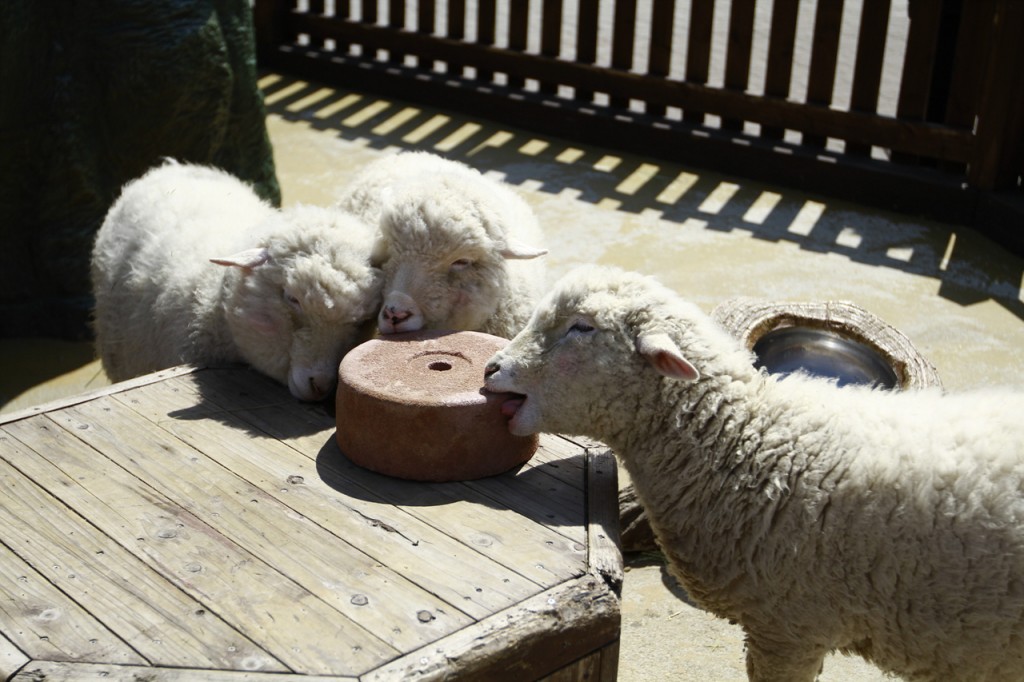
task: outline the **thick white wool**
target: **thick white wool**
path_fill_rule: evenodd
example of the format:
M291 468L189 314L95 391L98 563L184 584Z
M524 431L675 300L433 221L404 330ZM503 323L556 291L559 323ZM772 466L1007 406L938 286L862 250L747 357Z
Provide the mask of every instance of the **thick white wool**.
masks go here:
M707 316L649 278L608 268L588 267L569 273L537 307L528 325L488 366L488 389L526 395L508 403L513 433L545 431L586 435L605 441L625 463L675 576L700 606L739 623L747 634L748 673L752 680L814 680L828 651L858 653L887 672L919 680L1024 680L1024 393L996 388L955 395L932 390L887 392L795 375L782 379L754 370L751 355Z
M543 236L531 208L509 187L465 165L425 152L409 152L384 157L366 167L352 182L338 204L380 228L376 257L385 272L384 299L377 321L380 332L389 333L428 328L481 331L509 338L523 326L545 283Z
M229 174L213 168L168 162L125 186L97 234L92 259L96 341L105 372L115 382L181 363L245 362L286 385L296 397L312 401L325 397L333 384L342 354L355 343L358 326L373 316L380 301L381 272L368 264L374 238L371 227L338 209L298 206L280 212L258 198L249 186Z

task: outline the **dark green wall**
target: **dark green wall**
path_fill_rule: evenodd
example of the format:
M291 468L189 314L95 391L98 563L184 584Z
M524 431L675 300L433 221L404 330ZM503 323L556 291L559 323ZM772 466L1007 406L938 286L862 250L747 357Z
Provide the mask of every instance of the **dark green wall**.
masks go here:
M257 80L251 11L248 0L68 0L60 2L5 0L0 22L0 336L49 336L89 338L88 318L92 303L89 281L89 257L95 233L122 186L165 157L221 167L254 184L259 193L279 205L280 195Z

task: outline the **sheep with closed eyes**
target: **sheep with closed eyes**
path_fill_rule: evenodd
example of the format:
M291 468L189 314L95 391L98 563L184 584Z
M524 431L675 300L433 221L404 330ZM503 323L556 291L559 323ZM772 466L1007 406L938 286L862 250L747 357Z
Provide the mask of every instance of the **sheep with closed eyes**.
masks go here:
M545 284L543 236L537 220L529 206L512 188L464 164L426 152L405 152L384 157L366 166L346 188L338 205L379 228L374 260L384 270L383 302L378 315L378 330L383 334L430 329L478 331L509 338L524 325Z
M752 680L814 681L829 651L859 654L883 670L910 680L1024 680L1024 393L992 387L956 395L930 389L902 392L850 386L799 374L779 378L754 368L751 353L703 312L651 278L611 268L587 267L568 273L538 305L527 325L485 368L487 390L515 393L504 405L512 434L525 435L542 431L589 436L607 443L627 468L672 572L699 606L741 625L746 635L748 677Z
M127 184L109 211L95 239L91 265L96 342L104 370L115 382L182 363L244 362L287 386L295 397L309 401L320 400L331 394L342 355L357 342L359 326L373 317L380 302L381 272L370 264L374 230L355 217L335 208L296 206L279 211L257 197L252 188L230 174L215 168L169 161Z

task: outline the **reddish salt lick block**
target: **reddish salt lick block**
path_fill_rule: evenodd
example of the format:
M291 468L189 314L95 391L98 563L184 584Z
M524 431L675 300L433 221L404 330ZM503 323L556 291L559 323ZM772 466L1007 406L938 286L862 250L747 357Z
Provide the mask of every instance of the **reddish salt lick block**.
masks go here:
M432 330L383 336L360 345L347 354L340 365L336 405L336 440L343 453L353 462L367 469L399 478L434 482L477 479L501 473L528 461L538 446L538 436L522 437L511 435L500 406L510 395L484 391L484 365L508 340L479 332L451 332Z

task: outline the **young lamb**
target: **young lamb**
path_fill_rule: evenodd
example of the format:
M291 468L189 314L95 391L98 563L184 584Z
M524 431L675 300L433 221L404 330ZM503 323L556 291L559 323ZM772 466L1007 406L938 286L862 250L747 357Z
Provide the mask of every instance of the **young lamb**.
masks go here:
M127 184L97 234L92 259L96 342L105 372L114 382L181 363L245 362L287 386L295 397L309 401L321 400L331 391L342 354L354 345L359 325L372 318L380 301L381 272L368 263L374 240L372 228L340 210L300 205L280 212L258 198L250 187L225 172L211 168L170 162Z
M384 299L378 318L378 330L385 334L429 328L479 331L510 338L525 324L544 284L542 236L537 220L526 202L507 186L465 165L425 152L407 152L382 158L367 166L346 190L338 205L379 226L379 241L375 256L385 272Z
M488 390L521 394L503 405L512 434L524 435L544 431L591 436L606 442L626 466L675 576L699 605L742 626L746 634L748 675L751 680L814 680L828 651L856 652L885 671L916 680L984 680L1024 678L1024 394L992 389L953 396L931 391L888 392L799 375L780 378L755 370L750 353L711 319L648 277L590 266L568 274L538 306L525 329L491 360L485 371Z

